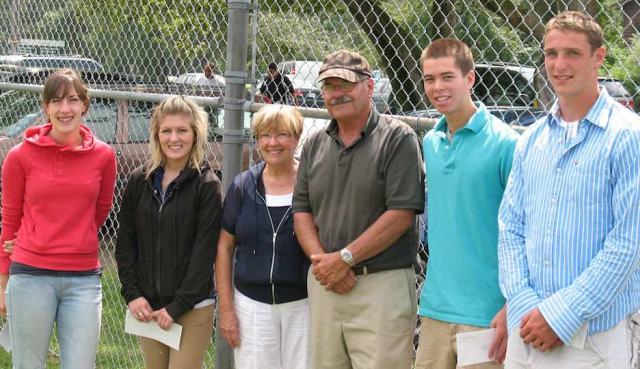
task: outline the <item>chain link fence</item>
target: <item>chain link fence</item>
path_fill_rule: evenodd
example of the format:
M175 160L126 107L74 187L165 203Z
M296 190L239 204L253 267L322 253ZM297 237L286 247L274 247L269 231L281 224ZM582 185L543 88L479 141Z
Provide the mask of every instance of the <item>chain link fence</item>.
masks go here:
M151 107L168 94L191 95L207 108L211 122L209 162L227 179L237 170L225 170L231 144L242 144L242 168L257 160L248 134L252 114L263 100L258 91L270 63L276 63L280 72L292 80L295 90L293 99L305 116L305 134L324 125L327 117L319 88L314 82L324 55L342 48L356 50L367 57L374 69L375 89L372 103L378 111L401 116L422 132L437 115L427 104L423 94L419 55L431 39L454 36L470 44L477 62L475 96L510 125L527 125L549 107L554 95L543 73L541 45L545 22L560 11L569 9L586 11L596 17L604 29L608 52L600 82L620 101L632 109L640 106L640 7L639 1L589 0L295 0L285 1L217 0L0 0L0 160L16 144L25 128L43 121L37 90L52 69L68 66L81 71L93 92L87 123L101 139L113 145L118 155L119 170L114 209L105 226L100 229L104 295L103 323L97 364L98 368L140 368L144 366L136 339L123 333L125 306L120 296L113 254L121 193L129 173L145 161ZM246 55L240 67L231 64L231 38L237 33L247 32L249 41L239 55ZM248 12L248 22L229 21L231 10ZM226 84L241 82L243 89L230 98ZM54 339L49 360L57 368L57 347ZM0 367L9 367L10 355L0 351ZM208 369L215 365L213 344L205 362ZM233 114L234 127L223 127ZM421 260L426 260L425 246L421 244Z

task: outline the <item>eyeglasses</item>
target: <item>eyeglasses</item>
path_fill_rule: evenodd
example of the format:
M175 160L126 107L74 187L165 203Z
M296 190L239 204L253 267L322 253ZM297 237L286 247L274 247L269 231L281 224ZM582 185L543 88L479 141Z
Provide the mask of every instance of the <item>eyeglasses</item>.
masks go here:
M358 83L367 80L367 78L355 82L343 81L336 84L330 84L322 83L320 86L321 91L324 93L331 93L339 90L343 92L349 92L353 90Z
M258 140L264 141L266 142L271 141L272 138L274 138L279 142L285 141L287 139L291 137L291 134L285 133L263 133L259 135L258 136Z

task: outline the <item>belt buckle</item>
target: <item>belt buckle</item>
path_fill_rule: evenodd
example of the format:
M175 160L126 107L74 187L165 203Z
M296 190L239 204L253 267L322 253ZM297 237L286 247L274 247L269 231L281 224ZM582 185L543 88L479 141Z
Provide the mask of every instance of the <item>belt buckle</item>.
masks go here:
M368 271L367 266L362 266L362 275L367 275L368 273Z

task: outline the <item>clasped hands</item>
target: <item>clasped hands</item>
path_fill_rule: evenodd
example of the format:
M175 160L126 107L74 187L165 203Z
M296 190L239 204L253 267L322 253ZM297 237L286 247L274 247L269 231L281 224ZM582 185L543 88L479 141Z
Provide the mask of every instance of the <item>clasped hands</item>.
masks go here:
M168 313L165 308L154 311L148 302L144 297L139 297L129 302L128 306L131 313L138 321L144 322L148 322L154 319L162 329L166 330L170 328L173 322L173 318Z
M347 294L355 285L356 281L356 277L354 272L342 259L339 252L331 252L333 253L317 254L311 255L312 269L315 279L327 289L339 294Z

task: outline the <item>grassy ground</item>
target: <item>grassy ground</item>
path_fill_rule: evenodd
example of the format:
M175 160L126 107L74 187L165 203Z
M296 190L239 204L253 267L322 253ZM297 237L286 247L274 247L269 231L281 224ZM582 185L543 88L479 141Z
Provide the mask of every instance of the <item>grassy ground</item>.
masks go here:
M96 363L96 368L113 369L133 369L144 368L143 360L136 337L124 333L124 323L125 305L119 293L120 286L114 268L105 267L105 271L102 277L103 293L103 310L101 334ZM54 337L50 348L47 368L60 368L57 343ZM11 368L11 363L10 355L0 348L0 368ZM205 368L213 368L214 356L214 348L211 344L205 362Z

